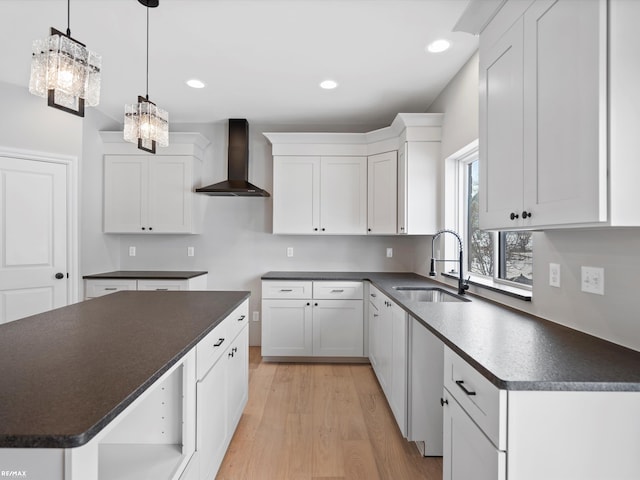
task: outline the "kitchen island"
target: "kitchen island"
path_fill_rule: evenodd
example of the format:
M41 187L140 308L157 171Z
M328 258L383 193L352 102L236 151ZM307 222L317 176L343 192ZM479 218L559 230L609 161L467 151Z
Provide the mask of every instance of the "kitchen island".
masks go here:
M178 478L182 470L194 471L192 478L199 478L198 467L189 466L197 448L196 427L196 407L197 387L222 355L210 352L225 350L237 341L235 359L247 355L247 300L250 292L174 291L169 292L125 291L98 298L5 324L0 326L0 363L3 367L0 409L0 471L25 472L29 480L91 480L141 478L167 479ZM246 385L247 368L241 368L233 375ZM237 398L238 403L246 402L246 394ZM165 465L157 465L156 457L164 459ZM228 437L229 425L221 425ZM202 409L218 407L201 404Z

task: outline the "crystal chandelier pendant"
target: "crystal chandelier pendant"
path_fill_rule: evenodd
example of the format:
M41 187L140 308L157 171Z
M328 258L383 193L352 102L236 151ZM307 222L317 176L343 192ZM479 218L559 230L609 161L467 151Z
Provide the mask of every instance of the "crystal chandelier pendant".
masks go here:
M146 22L147 33L146 56L146 89L147 93L145 97L138 96L138 104L125 104L124 121L124 140L129 142L136 143L139 149L155 154L156 152L156 146L167 147L169 144L169 129L168 112L156 106L156 104L150 101L148 93L149 75L149 8L154 8L159 6L159 0L137 0L147 9Z
M33 45L29 91L33 94L48 99L48 105L79 116L84 117L84 106L98 106L100 97L100 86L101 56L87 49L85 45L72 38L69 34L65 34L51 27L51 35L44 39L34 41Z
M163 147L169 146L168 112L158 107L146 98L138 95L138 103L125 105L124 128L124 140L138 144L139 149L156 154L156 145Z

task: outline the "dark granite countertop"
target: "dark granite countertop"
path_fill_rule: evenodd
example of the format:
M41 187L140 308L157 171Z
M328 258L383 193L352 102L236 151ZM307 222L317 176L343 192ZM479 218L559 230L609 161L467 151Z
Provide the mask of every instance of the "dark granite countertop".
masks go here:
M262 280L368 280L387 295L499 388L508 390L625 391L640 391L640 352L598 338L541 318L512 309L471 294L466 295L472 302L451 302L435 303L411 301L391 287L396 286L436 286L455 293L452 289L443 284L413 273L355 272L270 272L262 276Z
M169 280L185 280L207 274L207 271L126 271L116 271L85 275L84 274L83 279L140 279Z
M0 325L0 363L2 367L0 395L0 447L21 447L68 448L84 445L192 348L250 295L248 291L123 291Z

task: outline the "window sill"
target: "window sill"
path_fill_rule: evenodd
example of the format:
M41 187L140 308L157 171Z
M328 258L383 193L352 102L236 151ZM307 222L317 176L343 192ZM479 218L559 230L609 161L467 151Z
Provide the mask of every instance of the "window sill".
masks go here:
M477 287L506 295L521 300L531 302L532 298L532 292L528 290L492 281L492 280L479 277L471 277L468 282L469 284ZM457 273L442 272L440 275L457 280L459 277Z

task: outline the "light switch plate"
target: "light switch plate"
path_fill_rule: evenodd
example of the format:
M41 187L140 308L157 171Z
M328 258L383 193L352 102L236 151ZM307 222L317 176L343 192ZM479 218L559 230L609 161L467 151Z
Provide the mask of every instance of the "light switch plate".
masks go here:
M287 250L287 257L292 257L294 256L294 252L293 247L288 247Z
M602 295L604 295L604 269L599 267L581 266L581 290L584 292Z
M391 247L387 248L386 249L386 257L388 258L392 258L393 256L393 248L389 248Z
M129 249L129 256L136 256L136 247L134 246L130 246Z
M195 252L194 253L194 248L193 246L189 246L188 248L187 246L187 254L189 257L193 257Z
M561 287L561 272L560 265L556 263L549 263L549 285L553 287Z

